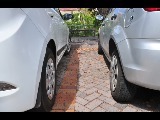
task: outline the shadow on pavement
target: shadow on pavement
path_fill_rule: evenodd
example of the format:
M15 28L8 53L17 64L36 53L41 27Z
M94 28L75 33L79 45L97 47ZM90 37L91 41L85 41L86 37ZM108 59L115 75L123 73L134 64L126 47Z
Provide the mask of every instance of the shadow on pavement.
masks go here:
M159 112L160 110L160 91L153 90L145 88L139 87L139 88L135 97L132 102L129 103L136 107L149 111Z
M62 58L62 60L59 65L58 67L57 74L57 79L58 81L57 86L57 91L56 100L52 110L52 112L74 112L74 108L75 100L77 89L78 76L79 70L79 60L77 50L79 47L79 45L72 45L72 50L71 48L70 54Z

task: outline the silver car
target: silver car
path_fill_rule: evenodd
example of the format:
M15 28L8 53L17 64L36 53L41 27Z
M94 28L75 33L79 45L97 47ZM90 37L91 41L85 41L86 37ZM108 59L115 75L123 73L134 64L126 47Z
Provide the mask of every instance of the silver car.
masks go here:
M99 30L99 42L98 53L100 54L104 53L106 57L110 63L110 87L112 96L115 100L120 102L124 101L128 101L132 100L137 90L137 86L141 86L147 88L156 90L160 90L160 31L160 8L112 8L106 18L104 18L103 22ZM103 16L97 14L96 18L102 21Z

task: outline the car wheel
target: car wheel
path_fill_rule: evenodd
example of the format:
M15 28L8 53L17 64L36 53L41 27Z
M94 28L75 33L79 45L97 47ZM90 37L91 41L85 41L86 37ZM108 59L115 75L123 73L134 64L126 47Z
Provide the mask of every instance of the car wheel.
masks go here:
M119 56L118 55L117 51L114 51L111 56L110 73L110 86L111 94L114 100L116 100L118 102L124 102L131 101L135 95L137 90L137 86L132 84L133 83L130 83L125 79L122 69Z
M56 73L55 64L56 66L55 62L55 58L51 49L49 48L47 48L46 53L43 64L41 79L41 105L39 109L41 111L49 112L52 108L53 105L55 101L56 91Z
M101 46L99 41L98 44L98 54L102 55L103 53L102 47Z

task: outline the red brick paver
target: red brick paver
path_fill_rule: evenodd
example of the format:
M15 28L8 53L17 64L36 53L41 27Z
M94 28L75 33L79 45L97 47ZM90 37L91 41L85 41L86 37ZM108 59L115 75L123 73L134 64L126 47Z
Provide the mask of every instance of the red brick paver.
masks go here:
M63 78L61 82L58 90L57 91L56 100L52 111L55 112L63 112L61 111L68 112L74 112L75 110L75 99L77 90L78 76L79 66L78 55L76 50L78 47L79 46L74 46L73 50L71 51L72 53L73 54L69 57L66 70L63 76ZM60 71L58 74L59 75L61 75ZM57 79L59 79L59 76L57 76ZM65 60L64 62L66 62Z
M70 55L64 57L60 63L58 67L57 76L58 83L57 90L57 95L55 103L52 112L141 112L156 111L160 111L160 99L160 95L159 93L151 94L155 92L153 92L145 94L143 91L143 94L133 100L132 102L128 103L118 103L112 98L110 90L109 79L109 70L103 55L98 55L97 51L98 47L97 41L95 40L87 40L83 39L84 43L80 43L81 39L77 39L79 43L73 43L72 48ZM147 97L145 96L150 96L151 97Z

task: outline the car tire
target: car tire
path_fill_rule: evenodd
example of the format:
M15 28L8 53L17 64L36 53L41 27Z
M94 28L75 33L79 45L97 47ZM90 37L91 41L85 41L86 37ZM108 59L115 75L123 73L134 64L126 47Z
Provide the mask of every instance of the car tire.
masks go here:
M111 56L110 73L110 86L111 94L114 100L116 100L118 102L128 102L132 100L135 95L137 90L137 86L131 83L126 80L123 73L122 68L120 61L120 59L118 55L118 52L116 51L114 51Z
M103 54L103 52L102 48L100 44L100 42L98 42L98 54L101 55Z
M56 77L55 58L53 53L51 49L49 48L47 48L46 53L43 64L41 78L41 104L39 110L40 111L45 112L49 112L52 108L55 101L56 91Z

